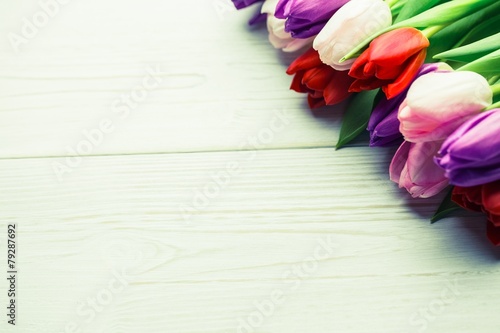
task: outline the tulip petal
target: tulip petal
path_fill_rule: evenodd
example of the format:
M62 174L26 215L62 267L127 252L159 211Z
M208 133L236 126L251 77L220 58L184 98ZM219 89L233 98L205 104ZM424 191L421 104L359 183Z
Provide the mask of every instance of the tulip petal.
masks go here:
M482 198L483 204L486 210L492 214L500 216L500 181L496 181L487 184L483 186Z
M467 188L455 186L452 193L452 200L459 205L464 208L472 211L481 212L482 210L481 202L482 188L481 186L478 186Z
M390 180L399 184L401 177L402 172L405 166L408 156L411 145L412 143L404 141L401 145L396 152L391 162L389 169L390 176Z
M346 71L336 71L331 80L325 88L324 92L324 97L327 105L333 105L339 103L344 100L352 94L348 90L354 79L350 77Z
M489 183L500 179L500 139L497 133L499 128L500 120L500 109L495 109L480 114L467 121L454 132L448 138L443 145L436 160L439 165L444 169L452 184L467 187Z
M370 59L379 66L391 66L403 64L408 58L426 48L430 45L429 40L418 30L414 28L400 28L381 35L373 40L369 46L370 54Z
M445 178L444 171L435 164L433 159L440 147L442 142L423 142L425 143L412 144L407 163L411 174L412 182L421 184L434 183L441 181Z
M412 143L405 141L400 147L396 153L390 165L390 176L391 180L398 183L400 188L404 188L414 197L427 198L435 195L444 189L448 185L448 181L444 174L443 170L433 163L433 156L440 146L440 142L434 142L418 144Z
M247 7L253 4L258 2L262 2L264 0L232 0L232 1L234 5L237 9L242 9Z
M331 0L326 2L306 0L280 0L276 6L275 15L277 18L286 20L285 27L285 31L291 33L291 37L303 39L317 35L336 11L350 0Z
M393 80L397 78L400 74L401 72L405 70L404 63L403 65L391 67L387 67L377 66L376 69L373 74L379 79L386 80Z
M349 89L349 91L354 92L358 92L366 90L371 90L379 88L385 84L387 84L391 81L387 80L380 80L375 77L374 77L367 79L363 80L357 79L353 82Z
M308 92L305 87L302 83L302 77L303 79L304 72L300 72L296 73L292 80L292 82L290 88L291 89L299 93L303 93Z
M301 70L313 68L319 66L323 64L320 59L318 53L314 49L310 48L310 49L300 56L294 61L290 65L287 70L286 73L290 75L294 74Z
M381 0L351 0L339 9L329 20L316 37L313 43L313 47L318 51L323 62L338 70L349 70L355 59L350 59L341 63L340 60L345 56L348 51L353 49L358 44L376 32L390 26L392 22L391 10L386 2ZM304 1L315 2L311 0Z
M323 91L325 86L331 81L334 75L332 67L326 66L321 66L316 68L308 70L304 75L302 82L306 85L309 89L317 91Z
M369 52L365 51L356 59L352 65L352 66L349 71L349 75L355 78L360 79L364 79L365 77L364 70L364 66L368 63L369 59Z
M491 221L488 221L487 226L487 236L491 243L496 246L500 246L500 227L495 226Z
M357 79L351 87L351 91L357 92L363 90L368 90L381 87L389 100L404 91L411 83L417 75L424 62L426 55L426 49L429 45L428 39L418 30L414 28L400 28L381 35L373 40L367 49L356 59L351 68L349 74Z
M316 98L311 95L308 95L308 104L311 109L319 108L322 107L326 105L324 100L321 96L321 98Z
M382 89L386 95L387 99L393 98L409 87L412 82L416 76L420 68L424 62L426 57L426 50L423 50L411 57L407 62L404 69L394 82L388 84L382 87Z

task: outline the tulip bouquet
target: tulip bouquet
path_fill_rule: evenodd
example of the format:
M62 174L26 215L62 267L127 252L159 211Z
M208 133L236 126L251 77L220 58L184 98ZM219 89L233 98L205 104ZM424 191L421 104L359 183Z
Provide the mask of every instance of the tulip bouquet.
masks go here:
M293 75L291 90L306 94L309 106L314 108L337 104L349 98L349 103L344 114L337 149L349 143L366 129L370 132L370 147L399 146L389 168L390 179L406 190L415 198L429 198L448 188L448 193L432 220L434 222L455 210L462 208L486 213L488 219L487 236L494 245L500 245L500 0L232 0L238 10L258 3L258 12L249 24L266 21L271 45L286 52L302 52L288 67L287 74Z

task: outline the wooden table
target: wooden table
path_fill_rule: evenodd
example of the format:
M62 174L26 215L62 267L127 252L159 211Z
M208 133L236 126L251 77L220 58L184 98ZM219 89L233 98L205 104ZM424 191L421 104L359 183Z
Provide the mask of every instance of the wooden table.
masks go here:
M82 332L262 333L403 332L499 332L500 251L489 244L485 236L485 217L470 214L431 225L428 221L441 199L414 200L388 180L387 169L393 150L371 149L360 143L351 148L334 151L341 115L338 107L310 112L303 96L287 90L291 79L283 72L292 58L275 50L268 44L265 30L250 30L245 23L251 12L236 13L228 0L195 1L69 0L30 2L4 1L0 4L0 144L0 281L1 332L43 333ZM16 326L8 325L7 230L8 224L16 224Z

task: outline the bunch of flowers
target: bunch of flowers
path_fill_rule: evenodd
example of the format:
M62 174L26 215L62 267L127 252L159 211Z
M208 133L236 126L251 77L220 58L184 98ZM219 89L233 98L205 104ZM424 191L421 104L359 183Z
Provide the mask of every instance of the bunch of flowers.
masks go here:
M303 52L288 68L287 73L293 76L291 89L306 94L311 108L333 105L350 98L344 117L337 148L346 145L366 129L370 134L370 147L400 145L389 168L390 179L406 190L415 198L429 198L448 188L448 193L433 219L435 221L460 207L486 213L488 219L487 236L494 245L500 245L500 0L232 0L237 9L259 4L259 13L250 23L266 20L271 45L286 52Z

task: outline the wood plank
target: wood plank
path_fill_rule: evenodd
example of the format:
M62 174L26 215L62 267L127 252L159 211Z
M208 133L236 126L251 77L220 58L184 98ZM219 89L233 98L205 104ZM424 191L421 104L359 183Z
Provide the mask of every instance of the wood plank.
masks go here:
M272 121L275 113L284 110L290 120L285 129L265 146L272 148L313 147L332 147L338 134L339 108L323 110L313 113L305 107L305 97L288 90L291 80L285 73L286 66L293 57L276 52L266 40L265 31L249 31L246 24L249 14L229 10L221 12L228 1L219 0L175 3L176 10L190 15L171 15L172 1L149 1L147 8L134 1L94 1L72 2L61 8L57 15L16 53L6 37L0 43L0 141L7 143L0 146L0 158L81 155L94 155L235 150L251 135L256 135ZM2 4L0 10L1 32L6 35L21 32L22 18L41 11L37 2ZM101 139L97 137L88 149L78 149L89 138L83 133L99 131L102 120L109 120L111 129ZM141 91L144 79L151 87L143 96ZM149 67L160 73L151 77Z
M52 162L65 162L61 158L0 160L0 227L3 231L8 223L17 223L19 230L20 274L19 319L25 333L62 332L73 323L84 332L333 332L365 332L368 324L371 332L419 332L469 331L494 332L500 321L493 313L496 303L500 250L489 245L484 235L484 218L471 215L430 225L428 219L439 200L412 200L386 179L387 154L365 148L336 151L325 149L89 157L60 183L52 170ZM182 207L193 205L193 198L206 187L213 189L206 205L194 206L196 211L186 220ZM240 166L223 184L228 166ZM122 290L117 276L124 268L127 272ZM273 295L282 295L282 301L270 306ZM269 310L257 310L256 303L269 305ZM96 311L88 304L99 297ZM6 280L1 280L0 289L5 290ZM221 178L218 188L213 175ZM110 285L117 289L110 293Z

